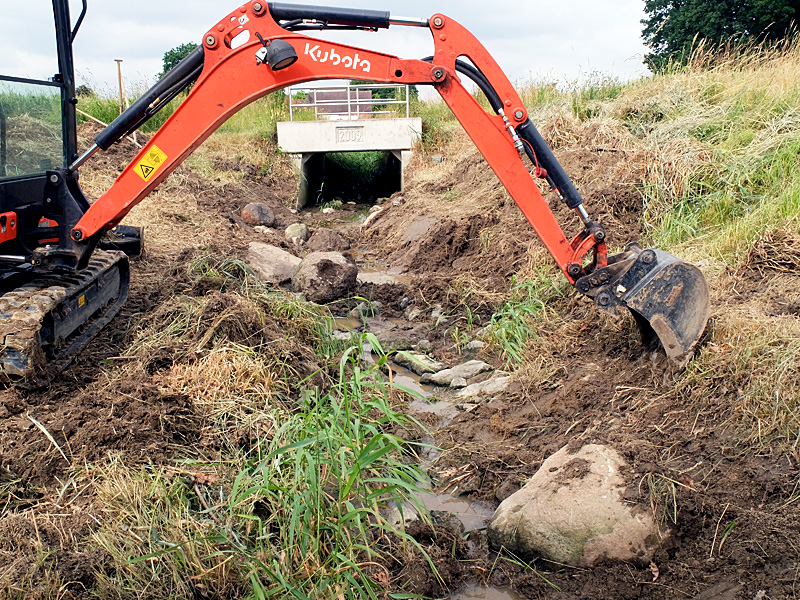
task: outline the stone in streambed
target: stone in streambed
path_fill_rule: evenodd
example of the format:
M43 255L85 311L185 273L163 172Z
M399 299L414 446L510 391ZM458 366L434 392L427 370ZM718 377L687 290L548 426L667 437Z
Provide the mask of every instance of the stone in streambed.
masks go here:
M309 228L305 224L299 223L295 223L288 226L285 230L285 238L290 241L296 238L305 242L309 240L311 234Z
M435 360L424 354L415 352L398 352L393 359L395 363L410 370L419 375L440 371L444 368L444 364Z
M340 252L350 249L350 242L341 235L331 229L321 228L313 232L307 242L307 247L311 250L317 252Z
M275 220L274 213L268 205L260 202L254 202L248 204L242 209L241 216L246 223L252 226L261 226L270 227L274 225Z
M481 373L494 370L492 366L480 360L471 360L464 363L448 369L445 369L435 373L423 375L420 381L425 384L432 384L442 386L449 386L455 378L462 378L467 380Z
M321 304L331 302L351 294L356 285L358 269L350 259L341 254L333 252L314 252L307 255L300 264L292 279L293 288L295 292L303 293L309 301Z
M248 249L247 262L259 278L268 283L279 283L290 280L301 262L301 259L282 249L262 242L250 242Z
M455 394L458 399L472 399L484 395L488 396L500 393L510 386L512 379L506 372L496 372L491 378L481 382L469 385Z

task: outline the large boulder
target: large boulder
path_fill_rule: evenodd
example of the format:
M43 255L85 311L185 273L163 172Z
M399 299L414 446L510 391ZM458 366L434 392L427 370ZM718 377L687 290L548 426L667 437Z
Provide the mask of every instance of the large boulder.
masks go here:
M280 283L290 280L301 263L301 259L280 248L261 242L250 242L248 250L247 261L259 278L268 283Z
M307 242L307 246L311 251L320 252L340 252L350 249L350 242L338 233L330 229L324 228L320 228L313 232Z
M312 252L305 257L300 264L292 279L294 291L303 293L309 301L317 303L328 303L351 294L356 285L358 270L355 264L350 259L339 253L333 252Z
M246 223L252 226L261 226L270 227L274 225L275 219L273 211L267 204L260 202L255 202L247 204L242 210L241 217Z
M574 453L566 446L548 458L524 487L502 502L489 523L488 534L491 545L496 548L504 547L515 554L528 558L540 556L554 562L580 567L593 567L602 562L631 562L647 564L651 559L660 539L661 533L649 512L625 503L623 496L627 486L620 472L627 466L614 449L600 445L586 445Z

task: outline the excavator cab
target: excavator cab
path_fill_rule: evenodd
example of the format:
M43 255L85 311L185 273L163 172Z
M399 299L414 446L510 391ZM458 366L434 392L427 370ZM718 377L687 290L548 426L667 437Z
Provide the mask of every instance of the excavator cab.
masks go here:
M30 18L25 11L18 12L21 22L8 25L27 34L24 38L31 48L1 47L8 62L19 52L38 52L55 44L51 63L40 68L35 60L22 67L12 63L0 76L0 381L40 381L62 368L124 304L128 288L128 259L107 235L97 241L95 255L81 263L85 252L70 239L69 231L90 206L79 187L77 177L67 166L78 157L77 120L72 44L86 10L86 0L74 28L71 23L68 0L53 0L53 26ZM141 249L139 231L128 226L121 232L125 247L135 254Z

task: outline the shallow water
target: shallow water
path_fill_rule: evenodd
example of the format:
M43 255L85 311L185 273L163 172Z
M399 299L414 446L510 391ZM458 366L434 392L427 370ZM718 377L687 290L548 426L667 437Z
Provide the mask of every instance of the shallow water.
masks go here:
M436 494L432 493L422 493L419 498L430 511L446 511L457 517L462 523L466 532L473 531L485 528L488 520L494 513L494 507L477 501L467 501L461 498L455 497L446 493Z

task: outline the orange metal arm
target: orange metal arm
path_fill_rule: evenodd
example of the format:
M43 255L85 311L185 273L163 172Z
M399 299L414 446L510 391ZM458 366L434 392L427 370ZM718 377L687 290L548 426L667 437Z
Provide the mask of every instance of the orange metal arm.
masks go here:
M269 93L295 84L322 79L366 79L385 83L430 84L436 88L523 212L570 282L576 281L566 270L570 264L580 264L590 248L576 240L570 244L520 157L502 117L487 113L460 82L455 65L459 56L466 56L482 71L500 96L512 125L519 125L527 119L527 112L521 100L500 68L476 38L457 22L442 15L435 15L430 20L435 46L433 63L411 60L318 39L284 30L270 16L262 1L252 0L227 16L204 36L204 69L189 95L120 175L109 190L91 206L72 231L73 240L85 240L114 226L226 120L244 106ZM266 63L257 64L256 52L263 47L256 33L264 40L281 39L294 46L299 59L285 70L272 71ZM249 36L248 41L232 49L233 38Z

